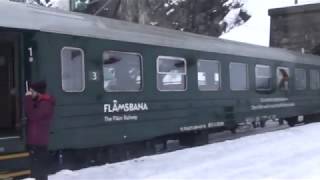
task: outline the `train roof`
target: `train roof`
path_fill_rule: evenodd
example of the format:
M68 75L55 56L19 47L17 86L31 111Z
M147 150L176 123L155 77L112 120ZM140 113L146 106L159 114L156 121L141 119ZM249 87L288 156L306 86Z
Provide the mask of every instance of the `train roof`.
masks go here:
M320 65L320 58L317 56L304 54L277 48L271 48L226 40L186 32L182 32L148 25L142 25L106 18L71 12L19 3L11 2L0 2L0 9L1 15L0 26L4 27L34 30L45 32L49 32L70 35L81 36L137 43L178 48L188 49L234 55L241 56L285 61L305 64Z

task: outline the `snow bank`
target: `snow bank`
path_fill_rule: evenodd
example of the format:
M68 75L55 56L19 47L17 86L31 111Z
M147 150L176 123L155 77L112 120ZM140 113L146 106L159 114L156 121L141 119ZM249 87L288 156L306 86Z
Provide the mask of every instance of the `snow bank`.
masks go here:
M127 180L137 179L141 180L156 179L196 179L233 180L245 180L260 179L264 180L285 179L320 179L320 144L318 140L320 136L320 123L317 123L274 132L244 137L239 139L227 141L199 147L186 149L164 154L145 157L133 160L75 171L64 170L54 175L50 176L49 180L87 180L118 179Z

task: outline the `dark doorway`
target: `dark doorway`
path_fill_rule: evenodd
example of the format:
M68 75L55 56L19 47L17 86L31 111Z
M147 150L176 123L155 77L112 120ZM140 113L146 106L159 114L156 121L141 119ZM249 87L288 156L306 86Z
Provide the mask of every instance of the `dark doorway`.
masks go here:
M8 133L12 134L15 130L16 116L16 94L15 81L16 77L15 76L15 72L14 43L6 42L0 42L0 132L0 136L3 136Z

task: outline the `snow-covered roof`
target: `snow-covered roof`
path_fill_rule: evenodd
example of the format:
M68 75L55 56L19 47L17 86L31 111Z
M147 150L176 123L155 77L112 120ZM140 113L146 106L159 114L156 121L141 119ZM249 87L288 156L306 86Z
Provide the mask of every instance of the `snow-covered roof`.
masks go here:
M54 9L46 8L24 4L11 2L0 2L0 9L1 15L0 26L5 27L34 30L64 34L122 41L145 44L170 47L188 49L226 54L229 54L248 57L263 58L296 62L307 64L315 64L320 65L320 59L318 56L306 55L310 58L306 59L303 54L276 48L270 48L225 40L191 33L183 32L146 25L142 25L111 19Z

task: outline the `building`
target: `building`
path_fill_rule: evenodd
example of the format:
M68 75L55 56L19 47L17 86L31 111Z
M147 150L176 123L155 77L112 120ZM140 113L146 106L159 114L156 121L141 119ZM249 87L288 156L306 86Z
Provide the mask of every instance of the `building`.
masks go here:
M300 51L305 53L309 53L320 54L320 3L318 4L312 4L297 6L281 8L273 9L269 10L269 16L271 17L270 38L270 46L284 48L296 51Z

